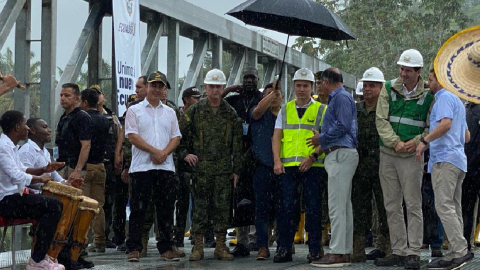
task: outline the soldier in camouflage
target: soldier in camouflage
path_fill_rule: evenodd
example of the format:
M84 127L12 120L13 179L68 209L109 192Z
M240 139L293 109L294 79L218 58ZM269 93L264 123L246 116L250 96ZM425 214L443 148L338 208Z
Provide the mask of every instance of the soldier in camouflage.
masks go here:
M376 104L384 81L382 72L376 68L370 68L365 73L363 79L363 92L364 100L356 104L357 110L358 134L358 143L359 163L353 179L352 194L352 201L354 224L353 254L350 259L354 262L364 262L368 259L373 260L379 257L384 257L390 246L386 213L383 202L383 196L378 173L379 171L379 135L377 131L375 122L376 114ZM378 210L379 228L377 237L379 245L367 255L365 253L365 233L371 227L372 215L372 203L373 199Z
M181 131L183 135L180 148L184 154L180 157L192 166L194 184L192 189L194 201L192 230L194 234L195 242L194 249L189 259L193 261L204 259L203 241L209 220L213 220L216 242L214 254L216 259L225 260L234 260L225 244L227 230L230 226L229 217L232 188L232 180L235 187L241 169L243 148L242 143L242 124L234 109L221 98L221 93L227 81L222 71L215 69L208 72L204 81L207 94L207 98L201 100L189 108L184 114L187 121ZM192 154L188 157L185 153Z

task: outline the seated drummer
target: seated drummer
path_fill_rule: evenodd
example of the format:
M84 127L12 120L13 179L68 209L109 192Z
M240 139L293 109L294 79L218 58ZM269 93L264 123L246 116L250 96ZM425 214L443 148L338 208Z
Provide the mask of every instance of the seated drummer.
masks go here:
M40 118L30 118L27 122L27 126L29 127L28 140L19 150L20 161L27 167L36 168L46 166L51 160L51 155L45 147L45 144L51 142L51 130L46 122ZM79 188L82 183L83 185L83 179L67 180L63 179L57 171L49 173L55 182L57 182ZM43 183L28 185L37 194L41 193L41 187Z
M47 174L54 171L65 164L56 162L49 163L45 166L40 168L27 168L21 162L18 153L18 142L27 138L29 128L26 123L26 119L23 113L15 110L11 110L5 112L0 119L0 126L3 131L0 137L0 217L11 219L33 219L37 220L38 231L37 230L35 247L26 268L28 270L40 269L63 270L63 265L56 263L46 254L49 248L62 212L62 203L57 199L34 194L23 194L24 187L36 183L45 183L52 180L51 176Z

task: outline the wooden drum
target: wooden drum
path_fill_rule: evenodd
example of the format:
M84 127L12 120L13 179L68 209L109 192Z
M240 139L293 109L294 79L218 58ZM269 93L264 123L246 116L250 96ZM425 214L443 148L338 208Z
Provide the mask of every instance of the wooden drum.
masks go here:
M82 196L82 202L80 202L77 215L73 223L71 250L71 259L76 262L78 260L80 253L83 248L87 246L88 242L88 231L91 223L95 215L99 213L99 205L97 201L92 199L88 197Z
M76 188L51 181L49 181L42 186L42 195L54 197L58 199L63 203L62 214L60 221L58 223L54 238L48 251L47 254L52 257L56 259L63 248L68 242L69 233L80 203L82 199L82 191Z

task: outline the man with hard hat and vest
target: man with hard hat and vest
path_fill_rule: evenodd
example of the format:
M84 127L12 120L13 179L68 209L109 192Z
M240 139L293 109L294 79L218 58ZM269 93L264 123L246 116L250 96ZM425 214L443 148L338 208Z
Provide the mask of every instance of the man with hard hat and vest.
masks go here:
M376 113L376 107L380 92L385 82L383 73L377 67L373 67L366 70L361 81L362 88L360 92L364 99L356 104L357 110L358 134L358 144L357 148L359 156L359 163L353 179L352 188L352 201L354 228L353 235L353 254L350 259L354 262L364 262L368 259L374 259L378 257L385 257L386 253L390 247L386 214L383 202L383 196L378 171L380 161L378 144L380 139L375 125ZM372 202L374 199L378 219L377 240L375 248L367 256L365 253L365 232L371 227L372 213Z
M180 148L180 158L189 163L188 155L197 159L190 159L193 180L192 191L194 201L192 227L195 242L193 251L189 258L190 262L204 259L204 235L208 227L208 222L213 221L216 243L214 258L221 260L233 260L234 256L229 253L229 249L225 244L227 230L230 226L229 219L232 184L236 186L241 168L243 156L242 135L242 128L241 121L232 107L222 99L221 95L226 83L226 78L222 70L214 69L207 72L204 83L208 98L201 100L186 110L184 114L186 121L182 126L183 137Z
M421 191L424 163L415 161L415 150L421 139L428 134L428 117L434 99L420 74L423 66L423 57L416 49L409 49L402 53L397 63L400 67L400 75L396 80L387 81L381 91L376 110L376 125L380 138L380 162L379 173L386 211L391 243L392 254L384 258L375 259L375 266L403 266L407 269L420 269L419 257L423 239L423 229L422 196ZM404 201L407 210L408 232L406 227L403 209ZM421 157L423 162L423 153Z
M327 106L313 100L311 96L315 80L313 73L309 69L303 68L296 72L293 79L296 99L289 102L281 109L277 117L272 142L272 149L274 161L274 173L281 176L281 184L283 192L283 206L280 211L285 214L277 221L279 251L273 261L278 263L292 261L292 255L291 250L298 221L296 217L299 200L298 185L303 184L304 196L306 208L306 230L309 235L308 243L309 247L309 253L307 257L309 261L318 260L320 255L321 229L321 221L320 196L323 161L324 155L319 155L319 149L307 146L305 142L312 135L312 131L319 132Z

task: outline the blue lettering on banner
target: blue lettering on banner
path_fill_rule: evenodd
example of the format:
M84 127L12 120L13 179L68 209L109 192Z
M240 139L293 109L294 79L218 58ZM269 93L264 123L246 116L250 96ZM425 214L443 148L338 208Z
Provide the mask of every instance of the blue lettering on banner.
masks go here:
M118 105L126 105L126 103L128 99L128 95L126 94L119 94L118 99Z
M125 77L120 76L119 79L119 84L120 82L119 88L123 89L132 90L133 90L133 82L131 78Z

